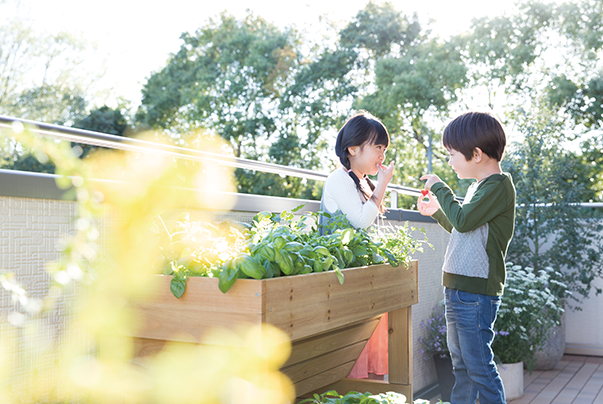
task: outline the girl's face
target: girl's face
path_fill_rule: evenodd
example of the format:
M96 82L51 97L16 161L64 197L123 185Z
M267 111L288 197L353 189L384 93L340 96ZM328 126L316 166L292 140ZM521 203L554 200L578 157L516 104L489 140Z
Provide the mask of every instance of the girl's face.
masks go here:
M473 172L474 164L472 164L473 158L471 160L467 161L464 155L460 152L454 149L446 148L450 156L448 163L454 170L457 175L459 179L476 178Z
M351 169L358 175L377 175L379 166L385 161L385 154L387 150L387 146L378 144L370 144L365 142L362 146L349 147Z

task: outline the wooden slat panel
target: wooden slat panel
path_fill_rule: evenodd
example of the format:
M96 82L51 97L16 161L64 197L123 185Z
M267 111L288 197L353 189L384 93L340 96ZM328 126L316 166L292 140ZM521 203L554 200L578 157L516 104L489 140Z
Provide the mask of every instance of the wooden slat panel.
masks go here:
M144 314L144 324L132 335L138 337L143 338L191 342L199 342L203 334L210 329L218 327L232 329L242 325L257 325L261 324L262 319L260 314L237 313L201 312L197 310L179 310L167 309L160 305L152 305L144 306L142 310Z
M142 357L156 354L162 350L165 345L167 341L163 340L158 340L139 338L133 338L133 342L134 354L135 357Z
M292 340L300 339L327 329L338 327L416 303L418 299L417 288L416 266L409 268L393 268L388 265L381 265L342 271L346 276L344 284L340 285L334 273L311 274L272 280L266 283L266 321L280 328L289 334Z
M388 378L391 383L403 384L408 385L412 384L413 343L412 340L412 307L407 307L388 313L388 357L389 367Z
M349 374L355 362L350 362L336 367L322 373L318 374L294 384L296 390L296 394L298 397L303 395L320 389L322 394L325 390L322 389L326 386L344 378Z
M281 371L285 374L295 383L296 383L313 376L327 371L341 364L347 363L351 361L356 361L366 344L367 340L335 350L328 353L281 369Z
M220 312L259 313L262 308L262 295L263 281L243 279L237 281L227 293L223 293L218 289L218 278L190 277L187 282L186 290L180 299L172 295L170 287L171 276L154 276L153 281L153 288L156 292L149 296L137 300L137 302L153 302L171 307L186 308L197 311L208 312Z
M368 340L376 328L382 315L370 320L314 337L296 341L292 345L292 353L284 367L307 360L311 358L319 356L345 346L351 345L357 342Z
M230 291L224 294L218 289L218 279L193 277L189 278L186 291L180 299L173 296L170 290L169 283L172 277L164 276L155 276L154 280L156 293L143 299L139 299L132 302L141 312L141 324L134 336L143 338L188 341L198 341L201 335L209 329L215 327L234 328L243 323L254 324L260 324L264 318L263 309L263 281L247 280L240 280L236 282Z

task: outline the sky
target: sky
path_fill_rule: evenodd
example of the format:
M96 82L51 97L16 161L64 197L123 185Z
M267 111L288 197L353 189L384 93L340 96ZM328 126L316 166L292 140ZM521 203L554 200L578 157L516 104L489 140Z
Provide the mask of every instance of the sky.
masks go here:
M183 32L193 32L224 10L237 17L244 17L250 8L255 14L280 27L294 26L303 31L312 33L319 30L321 16L342 24L351 20L367 4L369 0L301 0L293 2L270 0L172 0L165 2L154 2L135 0L106 0L101 2L86 0L21 0L19 13L32 21L38 29L48 32L66 31L81 36L97 47L97 58L91 58L90 64L105 62L105 75L98 85L106 88L112 87L111 99L122 96L137 106L140 101L140 90L150 75L165 66L169 55L179 49L181 42L179 38ZM433 18L432 29L443 37L468 29L471 18L512 12L515 1L507 0L488 2L481 0L391 0L394 7L408 15L416 12L422 24Z

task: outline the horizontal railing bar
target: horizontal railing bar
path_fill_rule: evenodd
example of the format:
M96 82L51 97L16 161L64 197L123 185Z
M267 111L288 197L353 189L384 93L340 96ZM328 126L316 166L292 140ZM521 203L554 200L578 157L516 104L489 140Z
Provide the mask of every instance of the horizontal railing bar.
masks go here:
M61 126L0 115L0 127L13 129L16 122L20 123L29 130L44 136L71 142L141 153L152 153L195 161L208 161L227 166L307 179L325 181L329 174L317 172L312 170L285 166L241 158L224 156L219 154L202 151L138 139L101 133L82 129ZM391 191L412 196L420 196L420 190L395 184L389 184L387 188Z

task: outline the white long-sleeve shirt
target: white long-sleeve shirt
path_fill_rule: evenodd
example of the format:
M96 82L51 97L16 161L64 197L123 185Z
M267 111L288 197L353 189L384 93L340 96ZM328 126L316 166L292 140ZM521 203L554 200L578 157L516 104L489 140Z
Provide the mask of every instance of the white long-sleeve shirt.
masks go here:
M364 201L364 197L357 187L353 180L345 169L341 168L336 170L331 173L325 182L323 190L322 201L322 205L324 210L331 214L341 211L355 228L366 228L373 224L379 213L379 209L372 200Z

